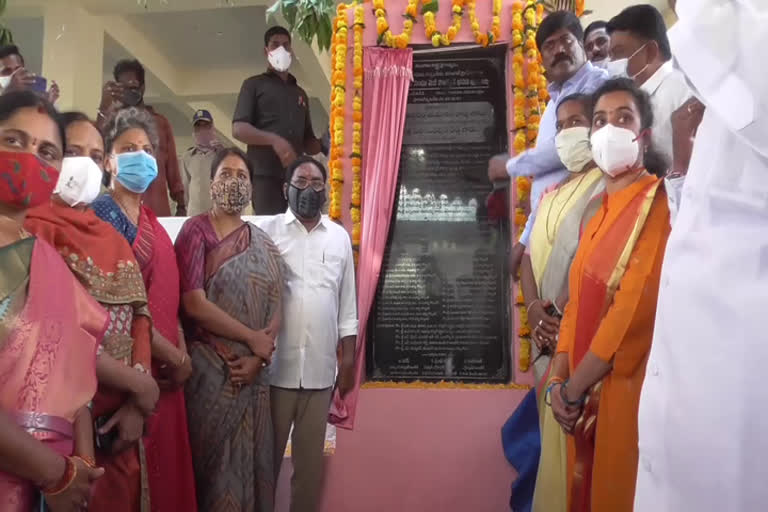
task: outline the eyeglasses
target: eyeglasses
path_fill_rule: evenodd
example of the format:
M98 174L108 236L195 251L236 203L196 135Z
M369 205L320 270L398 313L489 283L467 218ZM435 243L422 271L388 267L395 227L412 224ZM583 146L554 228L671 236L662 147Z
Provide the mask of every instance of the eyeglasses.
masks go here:
M313 190L318 192L326 189L325 181L320 179L315 179L309 180L302 177L298 177L292 180L291 184L297 188L303 190L311 186Z

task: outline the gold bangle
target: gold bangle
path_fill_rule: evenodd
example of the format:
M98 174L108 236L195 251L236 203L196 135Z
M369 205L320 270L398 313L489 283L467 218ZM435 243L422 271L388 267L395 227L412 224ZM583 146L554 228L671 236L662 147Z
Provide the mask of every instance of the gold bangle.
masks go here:
M526 313L529 314L530 312L530 310L534 304L539 303L542 301L539 299L535 299L528 305L526 309Z

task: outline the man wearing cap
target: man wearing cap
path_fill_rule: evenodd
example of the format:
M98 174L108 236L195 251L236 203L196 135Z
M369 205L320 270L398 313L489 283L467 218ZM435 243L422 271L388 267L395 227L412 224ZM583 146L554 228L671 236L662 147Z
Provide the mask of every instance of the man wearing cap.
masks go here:
M216 135L212 116L208 110L197 110L193 117L193 133L195 145L186 150L182 157L183 179L189 200L187 213L190 217L208 211L212 206L210 195L211 167L217 151L222 145Z
M296 78L288 72L292 62L291 35L284 27L272 27L264 35L264 52L268 62L267 72L246 79L241 88L233 118L233 137L248 145L247 154L254 168L252 199L254 212L258 215L274 215L286 212L288 206L283 191L285 169L303 154L314 155L321 152L321 144L314 134L310 118L308 95L297 83Z

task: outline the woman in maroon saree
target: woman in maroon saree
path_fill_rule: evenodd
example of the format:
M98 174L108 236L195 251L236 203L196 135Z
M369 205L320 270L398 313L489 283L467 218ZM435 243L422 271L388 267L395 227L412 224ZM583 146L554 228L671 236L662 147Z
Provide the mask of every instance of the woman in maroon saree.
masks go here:
M251 198L251 167L245 155L239 149L223 149L213 161L211 193L214 205L212 211L190 218L184 225L176 241L176 249L181 275L183 305L188 324L194 372L186 386L189 409L189 426L198 495L198 508L207 512L241 511L246 512L272 512L274 505L273 439L268 378L262 369L271 359L275 335L279 329L284 270L284 265L277 248L262 230L240 219L240 214Z
M178 318L179 302L179 275L172 242L152 211L141 204L141 195L157 174L156 163L151 155L156 147L157 138L153 121L147 112L134 108L120 110L105 128L106 148L108 155L106 166L113 176L111 195L102 196L93 203L93 209L98 216L113 225L131 244L143 276L153 322L152 351L152 374L160 381L162 390L154 415L148 422L147 434L144 440L150 494L151 510L159 512L197 511L183 387L192 370Z

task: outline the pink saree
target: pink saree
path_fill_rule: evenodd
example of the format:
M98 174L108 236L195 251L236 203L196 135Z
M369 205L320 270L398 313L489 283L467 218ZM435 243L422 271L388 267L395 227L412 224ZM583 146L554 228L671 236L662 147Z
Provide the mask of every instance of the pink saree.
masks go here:
M2 310L0 324L0 407L32 435L63 455L73 454L72 423L78 411L89 403L96 392L97 384L95 369L96 350L107 327L108 317L106 312L77 281L56 250L43 241L28 238L0 250L0 302ZM4 512L29 512L34 505L36 490L32 484L5 473L0 473L0 509ZM31 259L23 260L32 244ZM27 279L18 280L28 267ZM6 286L15 279L19 286Z

